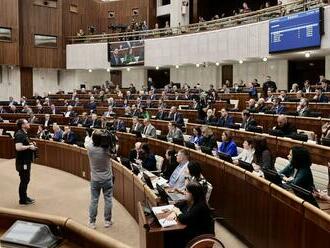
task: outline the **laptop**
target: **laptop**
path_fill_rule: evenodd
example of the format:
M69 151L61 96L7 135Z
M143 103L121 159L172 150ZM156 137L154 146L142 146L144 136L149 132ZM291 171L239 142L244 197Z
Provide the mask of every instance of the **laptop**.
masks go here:
M154 190L154 188L151 180L149 176L144 172L143 173L143 177L145 181L145 182L150 189Z
M283 185L281 176L275 171L274 170L264 169L263 171L265 179L266 179L271 182L277 185L282 187Z
M241 166L241 168L246 170L250 172L253 172L254 170L254 169L251 163L248 163L244 161L240 160L238 160L238 164L240 168Z
M184 143L186 147L190 149L194 149L195 151L195 144L191 142L187 141L184 142Z
M132 172L137 176L138 174L139 176L140 170L136 164L132 163L130 163Z
M210 155L214 155L212 153L212 149L208 147L204 146L201 146L201 151L206 154Z
M158 193L162 200L164 200L167 204L169 199L172 201L176 202L182 200L184 197L185 196L179 193L172 193L166 192L164 188L158 184L156 184L157 189Z
M219 159L223 160L227 162L231 163L233 162L231 156L225 153L221 152L217 152Z
M312 193L312 192L309 191L294 184L290 184L290 186L293 191L295 195L299 197L305 201L318 208L320 208L319 204L318 203Z

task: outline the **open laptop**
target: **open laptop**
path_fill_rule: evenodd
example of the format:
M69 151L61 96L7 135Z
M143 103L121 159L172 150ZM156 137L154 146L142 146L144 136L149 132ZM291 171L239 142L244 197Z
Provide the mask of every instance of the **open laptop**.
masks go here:
M143 173L143 177L145 181L145 182L150 189L154 190L154 188L151 180L149 176L144 172Z
M318 208L320 208L320 207L312 193L312 192L309 191L294 184L290 184L291 189L293 190L294 194L302 199L307 202Z
M186 147L190 149L194 149L195 151L195 144L191 142L187 141L184 142L184 143Z
M212 153L212 149L208 147L204 146L201 146L201 151L206 154L210 155L214 155Z
M254 169L251 163L248 163L244 161L240 160L238 160L238 164L240 168L241 166L241 168L246 170L250 172L253 172L254 170Z
M271 182L283 188L287 189L288 187L287 185L282 183L282 179L281 177L276 171L268 169L264 169L263 171L265 179L266 179Z
M139 175L140 171L140 170L136 164L132 163L130 163L132 172L136 175Z
M182 200L184 197L185 196L179 193L172 193L166 192L166 191L163 187L158 184L156 184L157 189L158 193L162 200L164 200L167 204L169 199L172 201L176 202Z
M227 162L231 163L233 162L231 156L225 153L221 152L217 152L219 159L223 160Z

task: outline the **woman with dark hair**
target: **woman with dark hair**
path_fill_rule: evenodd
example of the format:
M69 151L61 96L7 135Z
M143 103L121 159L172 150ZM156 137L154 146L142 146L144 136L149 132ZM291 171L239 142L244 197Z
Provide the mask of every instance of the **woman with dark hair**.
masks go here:
M233 141L232 137L232 133L228 130L227 130L222 133L222 142L220 146L218 148L218 152L224 153L229 155L232 157L234 157L238 155L237 150L237 146L235 142Z
M281 171L279 173L284 181L289 184L294 184L309 191L311 191L315 188L313 178L312 172L310 168L312 164L310 155L309 151L305 148L300 146L293 146L290 151L288 158L291 163Z
M268 150L267 142L265 137L256 137L254 140L254 145L255 151L253 161L253 166L255 169L257 171L266 169L271 170L275 170L274 163L274 159L269 149Z
M151 153L149 146L147 143L144 143L141 148L141 153L139 157L141 158L142 163L142 167L149 171L155 171L157 170L156 163L156 159L154 155L154 154Z
M177 219L181 223L187 226L183 233L182 242L182 246L177 247L184 247L189 241L198 236L205 234L214 234L214 222L211 211L208 206L206 199L205 192L203 186L196 182L190 182L186 187L186 200L187 210L182 212L178 208L174 208L174 213L169 215L168 219Z
M163 177L168 180L170 180L169 179L174 171L178 165L178 163L176 159L176 152L174 149L170 148L166 150L165 159L166 157L166 159L163 164L162 169L162 177Z
M200 146L202 141L202 131L200 127L196 127L194 128L193 129L193 134L190 139L189 141L192 143L197 145Z

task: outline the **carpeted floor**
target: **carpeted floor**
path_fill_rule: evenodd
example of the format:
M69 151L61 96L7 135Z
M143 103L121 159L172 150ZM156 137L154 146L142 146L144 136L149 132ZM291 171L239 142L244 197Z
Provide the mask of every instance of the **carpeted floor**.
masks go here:
M87 224L88 218L88 209L90 192L89 191L89 183L82 179L67 173L57 170L37 165L33 165L31 182L29 186L29 195L36 199L36 204L28 206L20 206L18 203L18 192L17 194L19 179L14 164L15 160L4 160L0 159L0 187L1 191L0 206L10 208L37 212L69 217L82 224ZM103 200L100 199L99 214L97 224L97 230L126 244L133 247L138 247L139 241L138 225L125 209L114 199L113 218L114 225L108 229L103 228ZM216 230L217 236L221 238L226 247L236 248L245 247L237 238L220 225L216 223Z

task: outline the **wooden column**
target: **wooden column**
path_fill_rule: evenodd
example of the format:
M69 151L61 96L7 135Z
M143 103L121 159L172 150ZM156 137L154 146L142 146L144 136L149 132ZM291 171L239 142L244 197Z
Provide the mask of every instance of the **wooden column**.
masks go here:
M21 96L23 96L28 97L28 98L33 96L33 68L31 67L21 67L20 69L21 77L20 82L21 80Z

